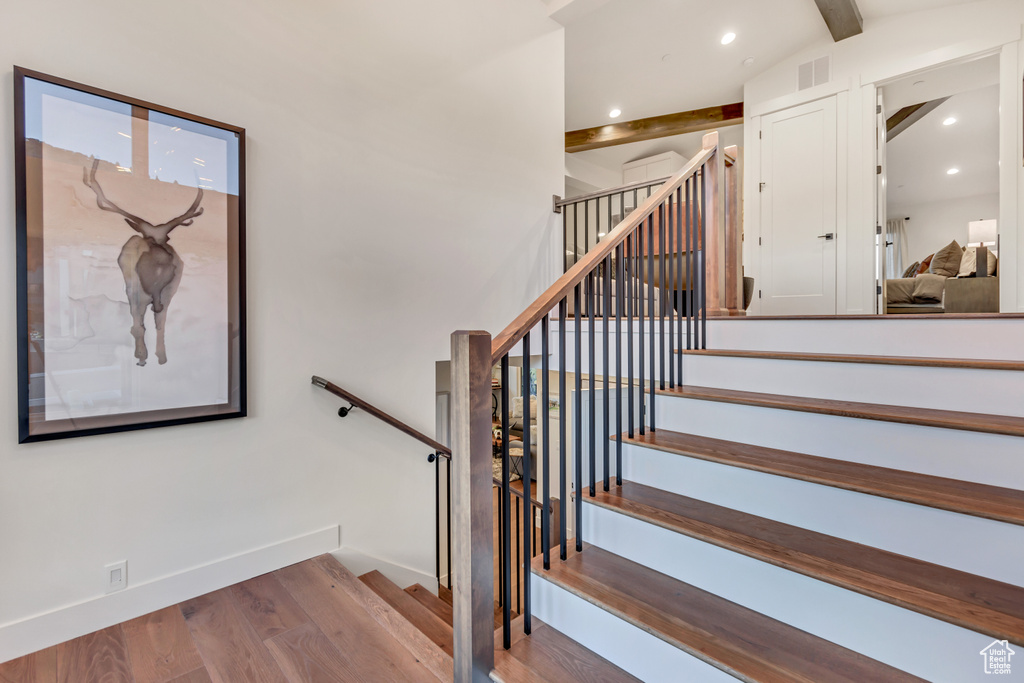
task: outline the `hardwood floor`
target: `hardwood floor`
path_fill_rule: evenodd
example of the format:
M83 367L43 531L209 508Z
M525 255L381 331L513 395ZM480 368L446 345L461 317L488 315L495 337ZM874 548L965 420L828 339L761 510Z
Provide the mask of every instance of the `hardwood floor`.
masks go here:
M279 570L0 665L0 683L263 683L405 681L435 682L439 679L416 646L423 644L412 634L399 638L380 622L391 615L372 614L372 604L346 581L352 576L327 555ZM445 668L443 658L432 666Z

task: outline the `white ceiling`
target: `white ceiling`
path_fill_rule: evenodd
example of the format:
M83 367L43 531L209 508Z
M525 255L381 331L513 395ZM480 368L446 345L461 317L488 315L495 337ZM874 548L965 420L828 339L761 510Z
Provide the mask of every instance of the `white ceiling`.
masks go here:
M953 95L941 105L908 128L887 144L887 205L895 209L945 200L997 193L999 176L998 159L999 150L998 127L999 85L990 85ZM944 126L942 121L951 116L958 120L954 125ZM961 171L951 176L945 172L954 167Z
M830 36L813 0L549 0L549 7L566 26L566 131L606 124L612 107L621 108L623 121L742 101L743 83L812 42ZM866 24L889 15L959 4L970 0L857 0ZM729 30L738 34L735 42L723 47L719 38ZM753 56L753 66L743 67L742 61Z

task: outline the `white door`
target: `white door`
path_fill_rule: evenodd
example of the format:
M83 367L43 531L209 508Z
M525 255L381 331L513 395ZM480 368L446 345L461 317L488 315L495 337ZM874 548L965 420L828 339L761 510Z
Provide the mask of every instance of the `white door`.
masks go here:
M761 285L762 313L766 315L830 315L836 313L837 137L835 96L762 117L761 142Z

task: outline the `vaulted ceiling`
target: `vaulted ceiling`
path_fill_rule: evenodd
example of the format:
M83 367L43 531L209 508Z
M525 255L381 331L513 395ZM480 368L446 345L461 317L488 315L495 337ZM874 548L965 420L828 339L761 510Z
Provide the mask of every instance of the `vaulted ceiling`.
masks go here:
M546 0L553 16L566 25L566 131L607 124L611 108L622 109L620 120L629 120L742 101L743 83L812 42L832 39L814 0L559 0ZM959 4L970 0L856 0L867 28L871 22L890 15ZM737 34L730 45L721 45L721 37L728 32ZM743 66L747 58L753 58L753 64Z

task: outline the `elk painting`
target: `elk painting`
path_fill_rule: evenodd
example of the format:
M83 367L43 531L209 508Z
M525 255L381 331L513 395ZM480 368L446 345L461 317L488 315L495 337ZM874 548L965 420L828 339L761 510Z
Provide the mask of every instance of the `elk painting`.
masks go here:
M146 366L148 355L145 339L145 321L147 309L152 310L156 334L156 356L159 364L166 364L165 326L169 306L182 278L184 264L169 242L171 232L177 228L189 226L202 212L203 189L199 188L192 204L184 213L166 222L156 224L129 213L107 199L96 177L99 160L95 159L90 169L84 169L83 182L95 193L97 208L120 215L131 229L138 233L130 236L122 248L117 262L123 275L132 323L130 332L135 342L134 354L139 366Z

